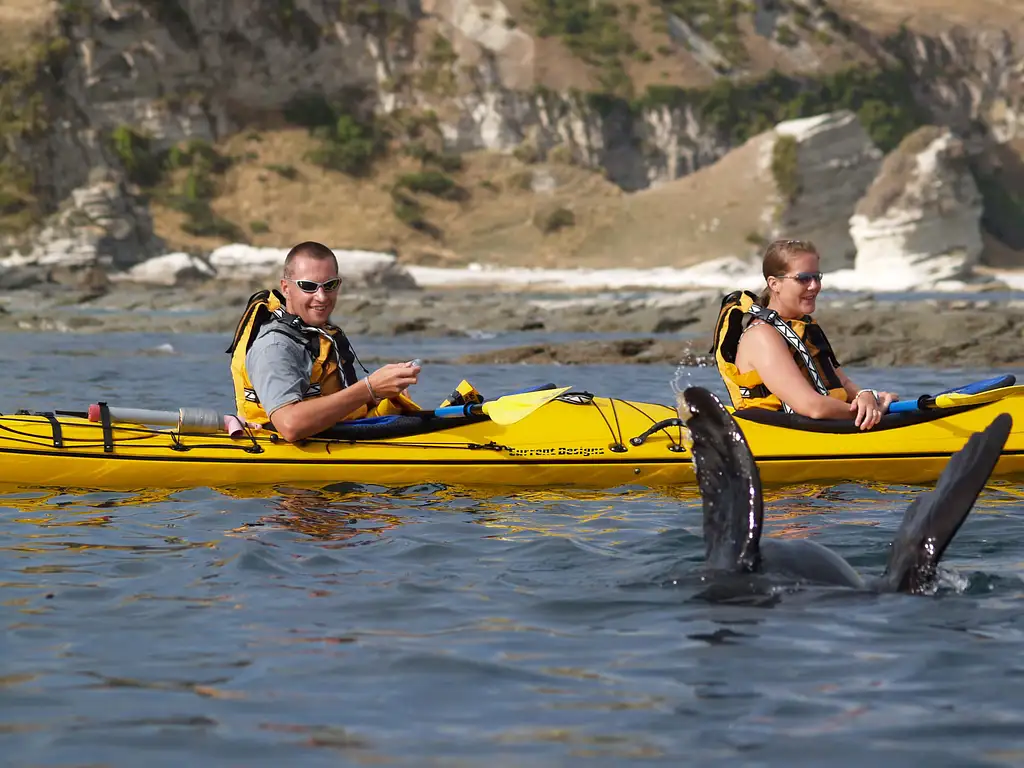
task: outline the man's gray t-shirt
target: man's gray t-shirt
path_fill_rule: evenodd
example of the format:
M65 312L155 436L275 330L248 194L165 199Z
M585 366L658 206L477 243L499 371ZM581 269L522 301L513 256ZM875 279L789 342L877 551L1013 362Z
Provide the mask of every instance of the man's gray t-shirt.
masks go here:
M261 328L246 356L246 369L255 392L268 416L280 407L303 400L309 388L314 360L307 347L288 335L278 332L273 332L269 323Z

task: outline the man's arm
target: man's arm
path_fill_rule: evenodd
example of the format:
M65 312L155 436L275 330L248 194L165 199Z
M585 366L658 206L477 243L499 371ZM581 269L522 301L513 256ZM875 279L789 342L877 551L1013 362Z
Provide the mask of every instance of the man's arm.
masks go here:
M280 435L290 442L299 440L327 429L343 419L362 405L373 406L380 400L396 396L417 382L420 368L407 362L383 366L347 388L329 395L283 405L273 412L272 420Z
M304 439L333 425L365 404L373 405L374 400L363 381L332 395L304 400L309 384L312 368L312 359L304 346L278 334L268 334L257 338L246 357L246 366L252 385L278 433L287 441L292 442Z

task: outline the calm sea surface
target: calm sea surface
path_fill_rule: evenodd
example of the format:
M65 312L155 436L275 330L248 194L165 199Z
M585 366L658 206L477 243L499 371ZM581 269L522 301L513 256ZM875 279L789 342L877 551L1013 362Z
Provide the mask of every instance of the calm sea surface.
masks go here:
M873 595L819 588L788 592L748 605L710 604L700 599L700 503L691 490L669 494L632 486L605 491L486 491L440 486L385 488L370 483L315 492L275 487L262 496L238 497L207 489L137 494L26 491L0 494L0 763L13 766L552 765L588 764L799 765L1021 765L1024 759L1024 484L999 482L989 485L947 554L942 588L936 596ZM90 402L156 408L197 405L232 408L224 336L72 335L0 335L0 409L84 409ZM364 357L427 360L415 398L434 405L465 375L489 396L550 381L613 396L671 402L673 371L668 367L578 366L455 367L441 361L462 351L524 343L540 337L523 334L501 338L361 341ZM835 548L866 574L881 572L892 533L919 488L846 485L776 488L768 496L769 535L809 536ZM856 382L913 395L986 377L994 371L851 370ZM712 370L686 371L680 383L722 388Z

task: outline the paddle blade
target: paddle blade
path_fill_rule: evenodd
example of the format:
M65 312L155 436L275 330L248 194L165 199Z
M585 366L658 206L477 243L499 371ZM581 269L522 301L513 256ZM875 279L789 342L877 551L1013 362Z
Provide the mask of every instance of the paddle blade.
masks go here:
M495 423L501 425L508 425L513 424L527 417L544 405L570 390L571 386L555 389L543 390L505 396L492 401L486 401L479 406L481 411L488 416Z
M948 545L970 512L977 497L987 482L999 458L1012 426L1012 416L1003 412L983 432L972 435L963 448L951 457L933 490L919 495L907 509L892 545L886 570L878 584L880 590L918 593L928 590L934 583L938 565Z
M975 382L959 387L940 392L935 396L952 393L965 394L977 394L995 389L1013 386L1016 382L1016 377L1012 374L1006 374Z
M998 401L1011 396L1016 396L1024 394L1024 386L1018 384L1017 386L1005 387L976 394L951 393L939 395L935 398L935 408L949 408L967 405L979 405Z

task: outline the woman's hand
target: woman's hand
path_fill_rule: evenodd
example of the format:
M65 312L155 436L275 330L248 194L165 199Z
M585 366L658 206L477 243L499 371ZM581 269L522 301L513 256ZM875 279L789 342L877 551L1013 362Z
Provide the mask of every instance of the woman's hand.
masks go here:
M879 401L871 390L861 390L850 404L850 412L857 412L853 422L862 430L872 429L879 421L885 411ZM888 403L884 406L887 410ZM889 393L879 393L880 395Z
M882 409L883 414L888 413L889 407L891 403L899 400L898 394L894 393L880 391L877 398Z

